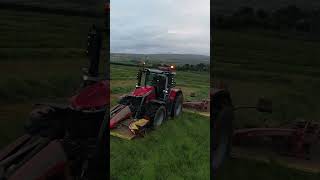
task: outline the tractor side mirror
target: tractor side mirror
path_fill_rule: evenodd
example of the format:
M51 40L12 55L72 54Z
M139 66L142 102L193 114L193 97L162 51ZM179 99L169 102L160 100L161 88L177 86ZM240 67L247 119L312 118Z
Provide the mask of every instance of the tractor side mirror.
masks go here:
M259 112L263 112L272 113L272 101L263 97L259 98L259 99L257 103L256 108Z
M164 92L162 93L168 94L168 89L166 89L162 91Z

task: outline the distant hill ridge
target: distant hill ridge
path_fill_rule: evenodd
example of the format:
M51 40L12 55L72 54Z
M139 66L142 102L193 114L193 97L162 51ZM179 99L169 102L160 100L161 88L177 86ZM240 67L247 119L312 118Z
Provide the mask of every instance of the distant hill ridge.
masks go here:
M152 62L170 62L180 64L197 64L201 63L208 64L210 63L210 56L193 54L138 54L118 53L111 53L111 61L124 62L133 61L148 60Z

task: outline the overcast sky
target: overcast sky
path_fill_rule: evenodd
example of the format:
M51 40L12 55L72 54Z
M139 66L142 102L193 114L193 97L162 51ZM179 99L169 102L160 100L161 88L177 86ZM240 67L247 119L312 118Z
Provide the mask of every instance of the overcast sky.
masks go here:
M111 52L134 53L172 53L209 55L210 49L210 0L125 0L111 0L111 20L110 24L111 32Z

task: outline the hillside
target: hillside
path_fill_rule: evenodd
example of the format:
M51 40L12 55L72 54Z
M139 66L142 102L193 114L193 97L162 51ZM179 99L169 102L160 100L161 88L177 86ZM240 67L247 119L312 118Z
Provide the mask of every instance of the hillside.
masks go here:
M201 63L208 64L210 63L210 57L208 56L203 55L187 54L135 54L115 53L111 53L111 60L112 62L133 63L138 62L136 61L146 60L146 56L148 61L155 63L161 62L162 63L166 63L185 64L197 64Z

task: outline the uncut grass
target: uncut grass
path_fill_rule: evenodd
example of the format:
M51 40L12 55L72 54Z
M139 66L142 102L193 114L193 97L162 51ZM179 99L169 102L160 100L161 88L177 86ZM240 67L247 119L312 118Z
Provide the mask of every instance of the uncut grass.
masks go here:
M122 140L115 137L111 137L111 150L110 155L111 179L196 179L207 179L209 176L209 155L210 145L209 138L210 134L209 123L209 119L205 117L191 113L184 112L178 119L170 119L163 124L160 128L155 131L150 132L146 137L130 141Z

